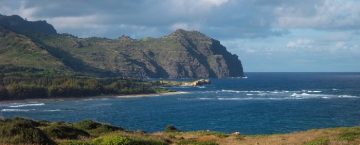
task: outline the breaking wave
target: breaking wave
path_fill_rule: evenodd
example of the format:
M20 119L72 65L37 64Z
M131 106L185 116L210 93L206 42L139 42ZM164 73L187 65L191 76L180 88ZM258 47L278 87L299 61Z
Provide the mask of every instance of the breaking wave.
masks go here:
M33 111L36 109L3 109L0 111L5 112L26 112Z
M332 93L327 94L326 91L322 90L299 90L299 91L281 90L265 91L259 90L222 90L198 92L201 93L206 93L210 94L215 93L218 95L212 97L211 95L208 97L202 97L189 99L191 100L195 99L196 100L225 100L223 101L230 100L288 100L309 99L325 99L346 98L360 98L359 96L355 96L342 94L330 94Z
M49 110L42 110L45 112L56 112L61 111L63 110L57 109L51 109Z
M48 109L44 110L30 109L1 109L1 112L28 112L32 111L45 112L55 112L62 111L64 110L58 109Z
M46 104L44 103L34 103L24 104L14 103L14 104L9 106L9 107L14 108L26 107L33 106L42 106Z

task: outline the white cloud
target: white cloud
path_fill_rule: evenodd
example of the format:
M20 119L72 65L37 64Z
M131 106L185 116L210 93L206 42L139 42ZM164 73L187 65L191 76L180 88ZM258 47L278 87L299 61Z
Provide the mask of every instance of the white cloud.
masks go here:
M288 42L286 45L287 48L294 48L292 49L301 48L313 48L314 41L309 39L303 38L298 38L300 39L293 40Z
M103 19L103 17L98 15L89 15L87 16L65 16L59 17L45 18L48 22L52 24L57 28L61 29L72 28L98 28L102 26L100 25Z
M35 16L36 13L40 11L40 8L38 7L26 7L27 4L26 1L21 1L19 6L20 7L16 8L9 7L5 5L0 6L0 12L6 15L18 15L26 19L31 20L37 20L37 18Z
M353 44L349 42L345 41L339 41L335 43L335 47L333 47L329 50L332 52L345 51L347 51L355 53L360 51L358 45L359 44Z
M321 0L321 3L311 3L305 6L291 5L281 5L276 8L275 13L278 17L277 23L280 27L293 28L311 28L334 29L351 29L356 28L356 29L360 28L360 1L352 0Z
M170 12L174 14L179 15L191 17L205 14L209 12L210 12L210 10L214 8L219 7L229 2L231 0L195 0L197 1L191 0L172 0L164 2L166 8L167 7Z
M200 25L198 24L181 23L176 23L172 25L171 28L173 30L179 29L192 30L198 30L200 29Z
M206 5L206 4L212 6L219 6L228 2L230 1L228 0L199 0L199 2Z

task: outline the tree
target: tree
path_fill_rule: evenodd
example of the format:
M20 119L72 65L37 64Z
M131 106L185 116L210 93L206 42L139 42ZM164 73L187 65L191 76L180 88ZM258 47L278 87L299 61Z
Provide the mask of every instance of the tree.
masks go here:
M3 100L8 99L8 92L6 88L2 86L0 86L0 100Z

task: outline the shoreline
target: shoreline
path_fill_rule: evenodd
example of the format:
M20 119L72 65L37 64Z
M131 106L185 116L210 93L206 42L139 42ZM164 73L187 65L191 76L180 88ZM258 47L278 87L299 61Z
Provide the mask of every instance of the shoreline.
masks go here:
M163 93L147 94L142 94L126 95L120 95L114 96L112 97L119 98L136 98L151 97L156 97L161 96L172 95L187 94L191 92L179 91L175 91L177 92L169 92Z
M79 97L64 97L46 98L38 98L28 99L10 100L4 100L0 101L0 106L1 104L12 103L17 103L22 102L35 103L38 101L59 101L68 100L87 99L98 99L111 98L124 99L139 98L152 97L156 97L165 96L170 95L168 96L174 95L187 94L191 92L179 91L175 91L177 92L156 93L146 94L135 94L117 95L101 95L97 96Z

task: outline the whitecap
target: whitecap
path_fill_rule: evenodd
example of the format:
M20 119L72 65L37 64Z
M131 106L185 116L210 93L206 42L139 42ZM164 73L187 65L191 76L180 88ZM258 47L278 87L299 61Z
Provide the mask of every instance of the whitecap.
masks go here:
M242 91L234 90L221 90L222 92L235 93L240 93Z
M319 98L325 99L338 98L358 98L358 96L344 95L339 95L323 94L314 94L302 93L300 94L294 93L290 96L293 97L295 97L295 99L301 98L304 99Z
M340 95L337 97L342 98L358 98L358 96L344 95Z
M200 100L212 100L214 98L197 98Z
M15 108L25 107L34 106L42 106L46 104L44 103L37 103L23 104L15 104L17 103L14 104L8 107Z
M3 109L0 111L5 112L26 112L33 111L36 109Z
M216 98L219 100L249 100L254 98L251 97L249 98Z
M63 111L59 109L54 109L52 110L44 110L42 111L49 112L54 112Z
M315 91L317 90L313 91L310 90L306 92L313 93L321 93L323 91Z

